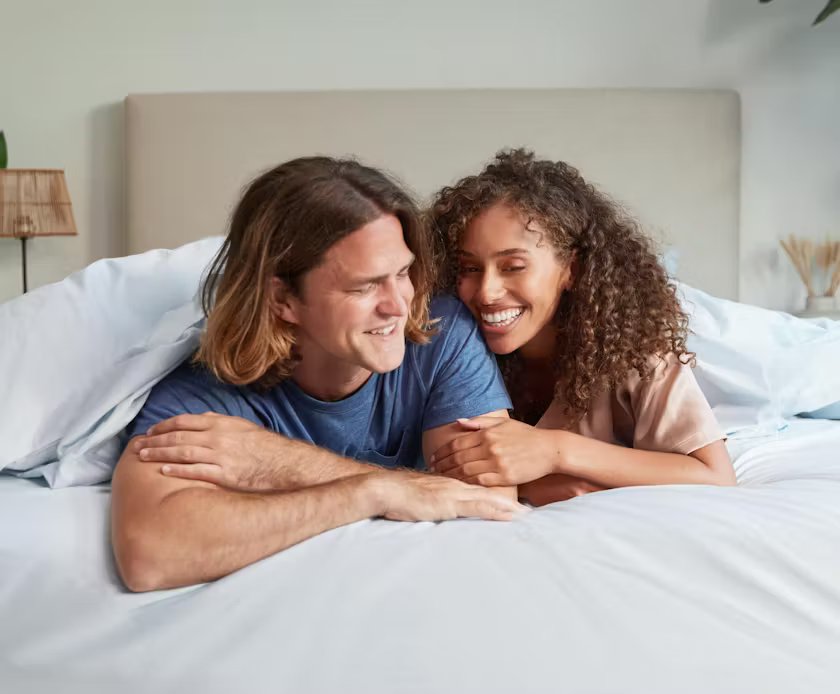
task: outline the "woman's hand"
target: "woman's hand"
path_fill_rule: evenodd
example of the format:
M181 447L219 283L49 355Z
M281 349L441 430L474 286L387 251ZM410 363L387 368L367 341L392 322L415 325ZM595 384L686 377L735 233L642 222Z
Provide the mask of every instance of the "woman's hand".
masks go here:
M539 429L517 421L499 417L482 416L469 419L458 419L458 424L468 433L454 439L437 450L431 457L430 466L433 472L474 484L485 486L510 486L524 484L554 472L554 458L557 454L551 431Z
M536 507L559 501L563 501L590 493L604 490L608 488L581 478L565 474L552 474L545 477L520 486L519 491L519 497Z

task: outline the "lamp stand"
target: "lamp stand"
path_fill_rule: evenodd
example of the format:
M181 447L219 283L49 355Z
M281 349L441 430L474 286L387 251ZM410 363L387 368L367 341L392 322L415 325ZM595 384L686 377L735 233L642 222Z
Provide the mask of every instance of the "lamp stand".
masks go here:
M23 288L23 294L27 293L27 276L26 247L27 237L25 236L20 237L21 243L22 274Z

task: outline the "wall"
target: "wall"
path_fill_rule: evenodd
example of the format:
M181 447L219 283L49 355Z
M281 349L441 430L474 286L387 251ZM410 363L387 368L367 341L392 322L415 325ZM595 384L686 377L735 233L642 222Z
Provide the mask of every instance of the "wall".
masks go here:
M822 237L831 231L840 239L840 95L836 73L840 63L840 14L815 29L809 26L824 0L778 0L764 7L755 0L525 0L512 3L487 0L427 0L423 2L314 0L270 0L147 2L1 0L0 15L5 29L0 47L0 125L9 139L11 167L65 167L80 236L38 239L30 243L30 285L55 281L96 259L122 252L122 99L127 93L170 91L470 87L733 87L743 98L743 182L740 299L775 308L795 309L803 297L788 260L779 254L778 239L792 232ZM0 302L19 293L19 241L0 238Z

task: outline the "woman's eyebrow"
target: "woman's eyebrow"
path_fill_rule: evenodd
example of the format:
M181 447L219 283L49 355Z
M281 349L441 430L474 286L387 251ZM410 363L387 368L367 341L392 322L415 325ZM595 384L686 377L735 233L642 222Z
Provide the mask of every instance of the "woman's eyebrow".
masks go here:
M506 249L494 253L492 257L508 256L512 255L523 254L530 254L529 250L521 248L512 248ZM457 253L462 256L476 257L474 254L462 249L460 249Z

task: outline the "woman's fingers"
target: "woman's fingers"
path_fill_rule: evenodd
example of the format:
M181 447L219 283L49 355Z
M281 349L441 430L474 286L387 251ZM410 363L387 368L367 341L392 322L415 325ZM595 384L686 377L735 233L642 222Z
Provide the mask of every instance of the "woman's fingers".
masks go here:
M511 483L499 474L494 472L484 472L475 475L461 478L465 483L486 487L505 487L510 486Z
M465 442L459 449L455 450L445 457L434 456L430 462L431 469L438 474L445 474L449 471L472 461L485 459L484 448L479 438L472 446L468 446Z
M469 478L474 477L484 472L488 472L493 470L492 463L478 455L477 458L459 465L452 467L445 471L440 471L439 474L465 481Z

